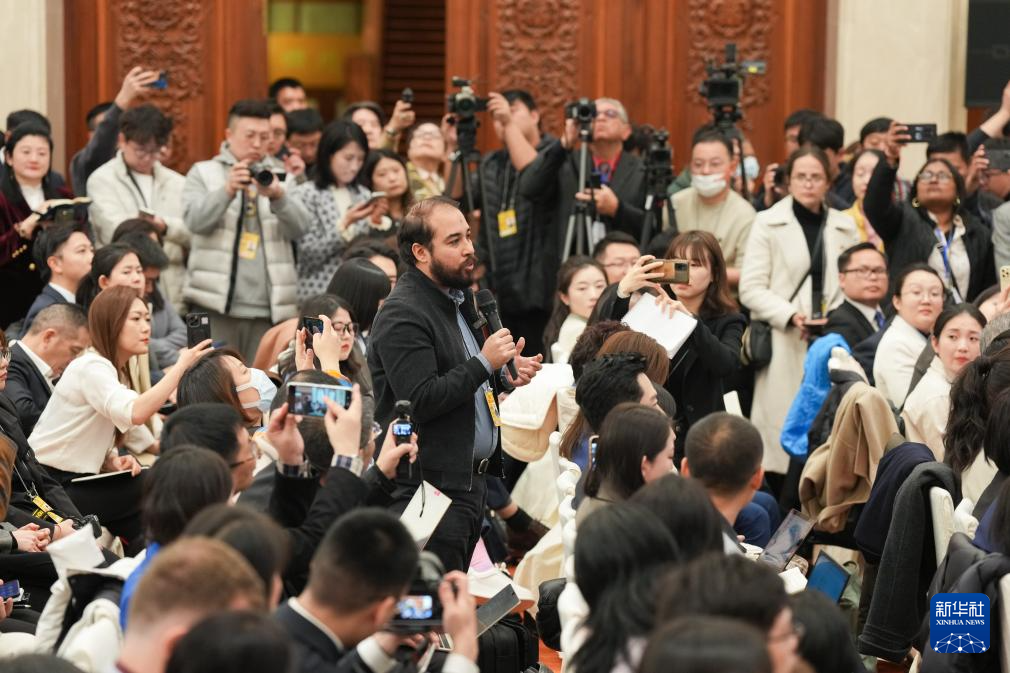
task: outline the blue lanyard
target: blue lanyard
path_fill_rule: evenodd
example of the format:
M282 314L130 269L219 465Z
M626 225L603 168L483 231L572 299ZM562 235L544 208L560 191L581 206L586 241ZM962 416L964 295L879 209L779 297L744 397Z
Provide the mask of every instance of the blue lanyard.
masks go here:
M949 259L949 244L946 238L937 226L934 231L939 243L939 249L948 279L948 283L956 303L961 303L962 301L952 269Z

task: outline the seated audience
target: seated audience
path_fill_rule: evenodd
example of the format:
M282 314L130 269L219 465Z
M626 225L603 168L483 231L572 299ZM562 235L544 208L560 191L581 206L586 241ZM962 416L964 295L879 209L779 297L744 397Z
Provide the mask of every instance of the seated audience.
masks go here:
M235 610L265 611L266 603L263 583L242 556L222 542L200 538L180 540L165 548L151 563L138 585L131 601L128 616L129 628L125 631L116 666L120 670L135 673L163 673L180 639L202 620L209 616Z
M297 671L302 673L342 669L386 671L394 666L393 656L402 639L380 631L395 613L399 602L405 595L418 567L417 546L407 529L391 513L367 509L349 514L338 521L324 537L312 559L308 584L298 596L292 598L275 613L275 617L292 640L298 655ZM477 642L474 600L469 594L466 575L456 570L445 576L438 593L443 607L443 625L453 644L453 651L448 655L442 668L447 673L476 673Z
M297 300L301 303L311 296L323 292L340 263L340 255L350 241L372 228L369 218L377 208L377 203L368 199L368 191L360 185L360 173L368 150L367 141L359 126L351 122L337 121L327 126L319 143L318 162L313 181L298 186L293 193L294 198L301 201L310 216L310 224L299 240L299 252L297 262L298 284Z
M683 456L683 441L692 424L712 412L724 410L723 394L731 387L733 378L739 370L740 345L746 322L730 292L725 261L716 237L706 231L693 231L678 235L670 244L665 257L690 260L690 283L662 286L655 282L662 274L659 263L649 255L639 258L618 285L617 296L611 315L614 319L624 318L634 293L648 287L663 293L657 297L673 311L680 311L698 319L698 324L673 358L669 375L663 383L675 400L677 408L677 455ZM672 291L674 300L668 300L666 293Z
M563 596L559 601L575 603L579 591L588 607L588 614L576 632L563 634L562 648L570 657L570 665L578 673L605 673L637 670L650 631L655 623L657 589L664 574L679 557L678 548L670 533L657 518L644 508L630 503L619 503L595 512L581 524L575 542L574 565L577 588L566 587L565 592L576 596ZM568 608L559 603L563 619Z
M104 526L131 541L139 541L140 534L135 486L127 491L121 478L113 482L96 481L73 483L75 478L106 472L128 470L134 477L140 473L140 464L130 455L120 456L119 449L124 433L147 422L169 398L184 373L208 351L209 340L181 352L178 363L159 382L140 395L128 385L127 363L130 357L146 353L150 332L148 308L133 288L113 287L96 297L89 313L89 327L93 348L71 362L54 389L52 398L40 417L29 441L39 460L66 489L80 509L98 514Z
M629 498L629 502L644 506L663 523L672 535L680 553L680 559L685 562L709 552L720 552L724 549L723 536L724 523L720 513L716 510L703 487L697 481L674 474L668 474L642 486Z
M158 156L160 149L168 143L174 122L153 105L148 104L127 110L120 116L119 150L116 156L96 170L88 180L88 193L93 200L90 213L99 246L114 241L114 233L121 222L133 218L145 219L152 225L172 264L164 289L169 301L178 306L182 305L182 283L185 270L184 260L189 248L190 232L184 223L182 195L185 177L160 163Z
M746 419L723 412L716 412L704 418L689 431L685 448L685 456L680 466L683 476L698 480L705 488L713 504L724 519L725 547L728 552L738 550L733 527L739 525L742 511L751 507L749 530L739 529L748 541L763 544L767 541L775 527L769 513L762 517L760 510L770 508L753 503L765 475L761 463L763 449L757 429ZM778 507L772 502L770 507Z
M222 613L211 616L194 625L177 643L165 667L165 673L283 673L293 669L294 657L288 635L268 616L248 611Z
M142 294L145 284L145 278L142 265L136 252L126 244L118 243L105 246L95 252L90 273L82 281L77 292L77 304L88 310L97 295L104 290L111 287L127 287L135 290L138 295Z
M263 371L247 367L238 353L229 349L217 349L191 367L178 382L177 403L180 408L196 403L223 403L229 405L240 414L249 429L262 428L264 415L268 410L277 390L275 385Z
M253 368L274 372L283 379L307 363L296 362L300 347L301 318L292 318L271 328L261 341ZM332 326L339 305L347 306L347 302L340 297L330 294L320 294L309 298L300 306L300 315L304 317L317 318L322 315L329 318ZM318 359L319 355L313 347L317 340L323 339L321 334L305 335L303 339L305 349L312 351L311 355ZM326 370L340 370L339 360L319 364ZM346 335L334 331L332 337L339 341ZM328 350L324 347L323 352L328 354Z
M927 160L914 179L909 201L896 203L891 198L903 144L908 138L905 127L895 121L889 129L885 152L886 160L878 163L869 182L863 208L887 247L891 275L916 263L926 264L937 272L947 290L952 293L955 302L969 301L996 281L991 233L964 206L967 195L961 173L945 158L934 157ZM897 294L896 283L891 290Z
M269 609L276 609L280 602L283 590L282 578L290 557L289 539L281 528L273 519L240 504L236 505L222 503L207 507L190 520L183 532L183 537L207 537L221 541L237 551L247 560L267 588Z
M581 419L572 423L564 434L560 447L560 454L578 464L585 474L590 465L589 444L590 435L600 428L606 416L614 407L623 402L636 402L649 407L657 407L657 396L655 388L645 373L645 358L638 354L622 353L605 356L587 365L577 383L575 396L576 402L579 406Z
M376 313L389 295L394 284L389 279L388 270L365 258L347 259L334 273L326 288L326 293L340 297L348 302L360 330L356 335L356 342L363 356L367 351L368 339Z
M77 226L63 223L49 226L40 233L33 248L36 265L47 284L35 299L29 309L20 332L25 335L30 329L33 321L40 311L55 303L76 303L76 296L79 286L90 273L94 254L94 248L88 234Z
M953 382L967 364L979 357L981 333L986 323L985 317L972 304L958 304L943 311L935 321L930 342L935 354L926 373L910 392L905 401L901 415L905 422L905 437L909 441L925 444L933 451L937 461L942 461L944 454L943 444L950 407L950 393Z
M991 349L966 365L955 379L950 391L950 410L943 439L944 463L951 467L960 480L962 496L978 503L983 492L990 483L998 469L992 458L1002 447L988 447L985 442L987 425L998 400L1010 385L1010 349L1001 346L996 352Z
M714 616L738 619L755 627L765 636L767 650L773 673L792 673L798 661L797 651L800 635L795 625L784 583L768 565L736 555L727 556L709 555L697 559L670 572L662 584L658 601L657 622L666 623L675 619Z
M4 395L15 405L22 431L30 435L49 400L56 382L71 362L87 349L90 344L87 315L80 307L70 303L51 304L38 313L29 330L21 339L10 346L11 357Z
M875 385L895 408L902 408L911 383L916 362L928 342L927 337L944 306L944 288L940 275L929 265L918 263L905 268L897 277L892 303L897 313L879 341L876 351L884 357L873 358L873 376Z
M187 345L187 329L173 304L167 301L161 290L161 274L167 267L169 262L165 253L152 238L140 233L123 234L116 240L130 247L136 252L141 263L145 279L144 298L150 305L151 311L152 331L150 347L153 362L159 370L175 364L178 359L179 350Z
M553 312L544 331L543 342L548 351L545 355L545 361L566 363L578 337L585 328L595 306L607 284L606 273L601 265L590 257L572 256L563 263L558 273L557 291Z
M8 169L0 187L0 286L6 289L4 300L0 305L0 328L5 329L12 323L24 317L44 285L39 272L34 268L31 250L34 240L55 215L50 210L54 200L73 198L73 194L64 186L53 184L50 172L53 143L49 128L36 123L24 123L11 130L4 147L4 164ZM87 218L71 211L64 211L81 224Z
M681 673L773 673L763 633L753 626L739 620L719 616L681 617L659 627L652 634L644 651L639 671L643 673L667 673L672 670Z
M232 407L226 404L205 402L184 405L168 417L163 427L160 443L162 455L167 457L178 447L196 446L212 451L223 459L230 471L230 492L235 494L243 492L252 482L254 469L260 454L259 447L251 440L242 416Z
M844 298L843 302L830 312L824 331L841 335L851 349L883 328L886 321L880 303L888 292L887 259L871 242L863 242L849 248L838 257L839 282Z
M608 285L618 284L635 262L641 255L637 242L634 237L627 233L619 231L610 231L593 247L592 256L605 270Z
M579 526L593 512L609 504L626 500L642 487L671 473L674 468L673 457L674 433L670 418L660 411L633 402L626 402L618 405L608 413L602 424L593 452L591 465L586 477L584 489L586 497L578 507L576 522Z
M214 504L227 502L232 492L232 479L226 462L213 451L193 445L180 445L158 460L150 469L145 478L141 507L141 517L146 545L143 558L126 580L120 598L120 623L125 631L127 624L127 610L137 584L161 549L179 538L189 521L204 509ZM211 423L214 419L207 417L206 422Z

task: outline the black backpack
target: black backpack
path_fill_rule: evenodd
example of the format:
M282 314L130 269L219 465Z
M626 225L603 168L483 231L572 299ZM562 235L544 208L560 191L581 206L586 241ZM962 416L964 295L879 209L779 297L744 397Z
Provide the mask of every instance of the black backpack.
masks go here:
M521 616L513 614L507 615L478 638L479 651L477 663L481 673L522 673L539 662L539 639L535 620L526 612Z

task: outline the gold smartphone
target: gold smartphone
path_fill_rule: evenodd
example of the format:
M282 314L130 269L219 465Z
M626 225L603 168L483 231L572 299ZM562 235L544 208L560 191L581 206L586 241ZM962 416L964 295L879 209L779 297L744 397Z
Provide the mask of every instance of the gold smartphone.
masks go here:
M663 263L661 270L664 276L656 282L670 284L690 284L690 266L688 260L676 259L664 259L662 260L655 260Z

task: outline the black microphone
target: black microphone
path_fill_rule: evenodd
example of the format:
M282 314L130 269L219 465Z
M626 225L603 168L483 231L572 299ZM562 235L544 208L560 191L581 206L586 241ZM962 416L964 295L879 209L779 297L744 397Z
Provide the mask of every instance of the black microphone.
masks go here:
M477 292L476 297L477 304L480 311L487 321L491 334L504 329L498 312L496 300L490 290L484 289ZM514 363L514 359L510 359L506 364L509 372L513 380L518 380L518 375Z

